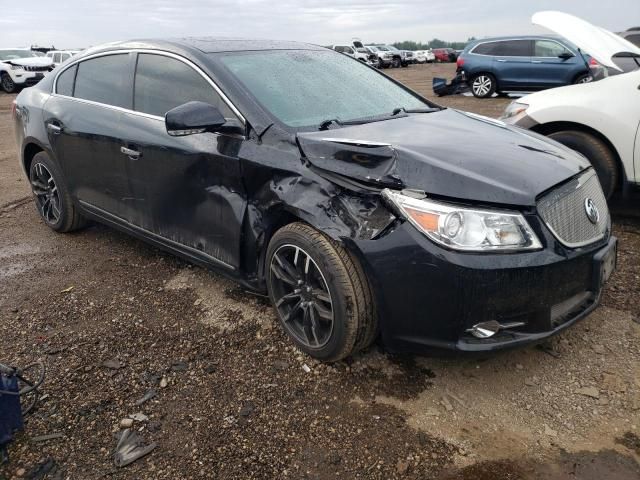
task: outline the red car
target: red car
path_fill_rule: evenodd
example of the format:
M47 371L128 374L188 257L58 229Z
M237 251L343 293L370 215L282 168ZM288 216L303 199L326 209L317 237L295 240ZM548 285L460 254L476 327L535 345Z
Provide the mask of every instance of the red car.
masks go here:
M435 62L455 62L457 58L457 55L454 49L450 48L438 48L432 50L435 56Z

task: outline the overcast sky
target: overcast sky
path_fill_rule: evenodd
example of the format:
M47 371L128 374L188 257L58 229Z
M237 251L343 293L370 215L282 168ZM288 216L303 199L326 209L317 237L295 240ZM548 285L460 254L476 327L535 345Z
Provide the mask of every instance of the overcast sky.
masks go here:
M188 36L214 36L288 39L324 44L340 43L359 36L363 41L390 42L405 40L427 41L435 37L450 41L462 41L472 36L481 37L545 32L530 23L531 14L541 10L558 10L574 14L609 30L618 31L640 24L640 0L492 0L488 1L458 0L398 0L391 2L376 0L343 1L337 0L121 0L59 0L0 0L0 46L54 45L59 48L85 47L109 41L139 38Z

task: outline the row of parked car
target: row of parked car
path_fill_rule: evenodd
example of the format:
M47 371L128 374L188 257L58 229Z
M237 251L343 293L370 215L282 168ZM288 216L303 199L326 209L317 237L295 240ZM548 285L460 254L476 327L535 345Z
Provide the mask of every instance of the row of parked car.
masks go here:
M369 44L365 45L360 39L354 39L350 42L332 45L328 47L334 50L362 61L378 68L401 67L406 67L412 64L428 63L435 62L456 62L459 52L450 48L443 48L413 51L409 50L401 50L392 45L382 44Z

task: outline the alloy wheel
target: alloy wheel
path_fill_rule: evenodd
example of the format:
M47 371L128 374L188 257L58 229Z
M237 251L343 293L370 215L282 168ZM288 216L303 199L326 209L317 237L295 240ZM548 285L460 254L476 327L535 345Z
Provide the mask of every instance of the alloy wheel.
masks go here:
M334 320L334 312L332 300L328 285L322 272L316 263L306 251L295 245L286 244L279 247L271 258L270 269L272 295L275 301L275 305L286 331L304 345L313 349L320 349L329 342L333 330Z
M483 75L478 75L473 81L472 86L474 93L478 96L482 97L487 95L490 91L492 87L492 80L490 77Z
M59 192L54 179L51 173L43 163L36 163L31 170L30 180L33 192L36 198L38 208L44 220L51 225L57 224L60 219L61 213L61 205Z
M586 75L579 79L578 82L580 84L593 82L593 77L590 75Z

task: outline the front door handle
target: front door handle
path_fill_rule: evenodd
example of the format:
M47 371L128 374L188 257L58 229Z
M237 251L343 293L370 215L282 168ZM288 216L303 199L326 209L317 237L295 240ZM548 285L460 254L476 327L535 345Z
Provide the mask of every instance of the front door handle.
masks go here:
M142 154L138 151L122 146L120 149L121 153L122 153L128 156L129 158L134 159L138 159L141 155Z
M497 59L498 62L507 62L507 60L505 59Z
M58 134L62 133L63 129L61 126L53 123L48 123L47 125L47 129L54 134Z
M541 60L532 60L532 63L540 64L543 63Z

